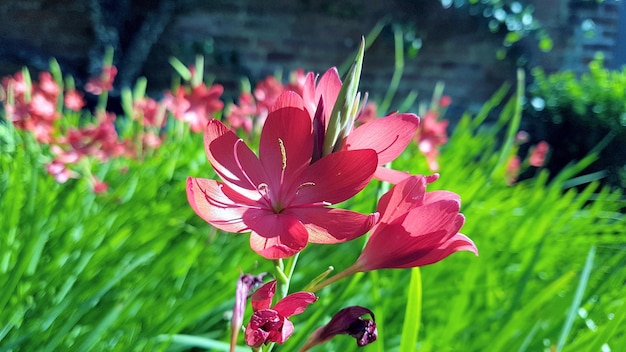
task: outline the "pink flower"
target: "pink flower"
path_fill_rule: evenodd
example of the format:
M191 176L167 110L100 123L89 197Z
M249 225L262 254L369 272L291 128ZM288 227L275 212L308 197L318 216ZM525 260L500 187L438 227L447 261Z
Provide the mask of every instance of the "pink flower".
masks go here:
M191 88L189 94L184 87L179 87L177 91L173 94L169 92L166 93L165 102L167 107L173 114L175 118L189 123L193 132L199 132L203 131L211 116L223 108L223 102L219 99L223 92L223 87L220 85L215 85L208 87L203 83Z
M550 151L550 147L548 143L544 141L540 141L531 151L531 154L529 158L529 165L536 167L542 167L546 160L547 155Z
M253 95L249 93L242 93L238 100L238 105L234 104L230 106L229 112L226 116L226 119L231 128L235 130L242 129L247 133L251 133L253 126L253 118L256 118L257 114L257 107Z
M266 284L257 290L252 296L251 301L254 312L245 331L245 341L250 346L256 348L271 342L282 344L291 336L294 330L294 326L288 318L301 313L305 310L308 305L313 303L318 299L313 293L307 292L298 292L288 295L281 300L272 308L270 308L276 288L276 281L274 280Z
M111 91L113 89L113 85L114 79L117 74L118 70L115 66L108 65L104 65L100 76L90 78L85 86L85 90L90 93L96 95L101 95L102 93Z
M58 160L54 160L46 165L46 170L49 174L55 178L56 182L63 183L67 182L71 178L77 178L80 176L76 172L69 169L66 164Z
M448 139L447 133L448 121L446 120L438 120L438 112L430 110L423 116L420 127L415 137L415 139L419 149L426 157L430 170L435 171L439 170L439 165L437 161L439 154L439 150L440 146L446 143Z
M147 97L143 97L142 99L138 99L133 102L133 112L134 114L133 119L140 121L143 126L157 127L160 128L164 126L166 121L165 116L165 108L162 104L151 98Z
M69 109L73 111L79 111L85 106L85 102L81 93L80 93L74 89L71 89L66 92L64 96L64 105Z
M93 182L92 188L94 193L98 194L102 194L107 192L109 187L107 183L101 180L94 176L93 175L92 184Z
M364 249L354 265L355 271L368 271L386 268L407 268L427 265L435 263L458 251L465 250L471 251L477 254L477 249L471 240L458 232L464 223L464 216L459 213L460 205L460 199L457 194L447 191L426 192L426 184L434 181L437 176L426 177L419 175L407 178L396 185L380 199L377 210L380 214L379 222L373 227L371 235Z
M374 177L387 182L396 183L408 176L408 173L397 171L382 166L390 162L401 154L412 140L419 125L420 119L415 114L393 113L381 118L376 118L355 128L353 125L345 127L347 133L341 141L335 146L335 150L348 150L371 149L375 150L378 156L378 167ZM306 108L313 122L315 133L315 141L314 160L323 155L322 146L327 136L328 125L330 121L332 111L342 87L342 83L335 68L331 68L317 81L313 74L309 72L302 94Z
M200 217L220 229L230 232L251 232L250 243L253 250L269 259L289 257L303 249L309 242L327 244L348 241L366 233L371 226L374 216L341 209L327 207L351 198L368 184L376 168L377 162L376 153L370 149L337 152L327 156L311 164L313 141L311 121L302 104L302 99L294 92L285 92L277 101L262 130L258 158L238 136L218 120L210 120L205 133L205 148L209 161L223 182L200 178L187 178L187 194L189 203Z

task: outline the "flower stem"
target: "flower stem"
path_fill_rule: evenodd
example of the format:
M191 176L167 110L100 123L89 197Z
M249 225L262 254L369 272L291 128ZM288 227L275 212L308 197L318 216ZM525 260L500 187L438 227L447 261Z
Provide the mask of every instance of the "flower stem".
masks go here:
M277 291L280 298L284 298L288 294L289 290L290 280L292 276L298 259L299 253L298 253L286 260L286 266L282 259L278 259L274 260L274 271L277 283Z
M362 271L358 263L354 263L354 264L344 270L333 276L319 283L312 287L309 291L310 292L314 293L344 278L352 275L360 271Z

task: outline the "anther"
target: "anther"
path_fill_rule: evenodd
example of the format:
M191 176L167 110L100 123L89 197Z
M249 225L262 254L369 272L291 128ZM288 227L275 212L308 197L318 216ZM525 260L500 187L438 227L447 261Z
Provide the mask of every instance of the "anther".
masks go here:
M282 170L284 171L286 168L286 164L287 160L286 151L285 149L283 140L280 138L278 138L278 141L282 158Z

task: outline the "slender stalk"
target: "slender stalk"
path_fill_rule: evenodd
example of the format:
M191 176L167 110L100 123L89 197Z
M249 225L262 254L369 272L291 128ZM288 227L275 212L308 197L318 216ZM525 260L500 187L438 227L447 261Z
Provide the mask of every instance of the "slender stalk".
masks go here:
M383 113L387 112L396 93L400 83L403 74L404 68L404 51L403 32L400 26L395 25L397 26L393 26L395 49L395 66L393 75L387 91L384 98L383 102L380 104L379 108Z
M312 287L309 291L310 292L314 293L344 278L355 274L361 270L360 266L356 263L346 269L331 277L319 283Z

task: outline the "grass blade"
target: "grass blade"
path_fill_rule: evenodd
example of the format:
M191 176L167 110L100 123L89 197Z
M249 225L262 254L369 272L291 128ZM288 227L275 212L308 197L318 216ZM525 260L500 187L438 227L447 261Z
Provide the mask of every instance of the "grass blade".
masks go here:
M418 340L419 330L421 320L422 292L422 282L420 268L416 267L411 270L411 277L409 287L405 317L402 329L400 348L401 352L408 351L414 351Z

